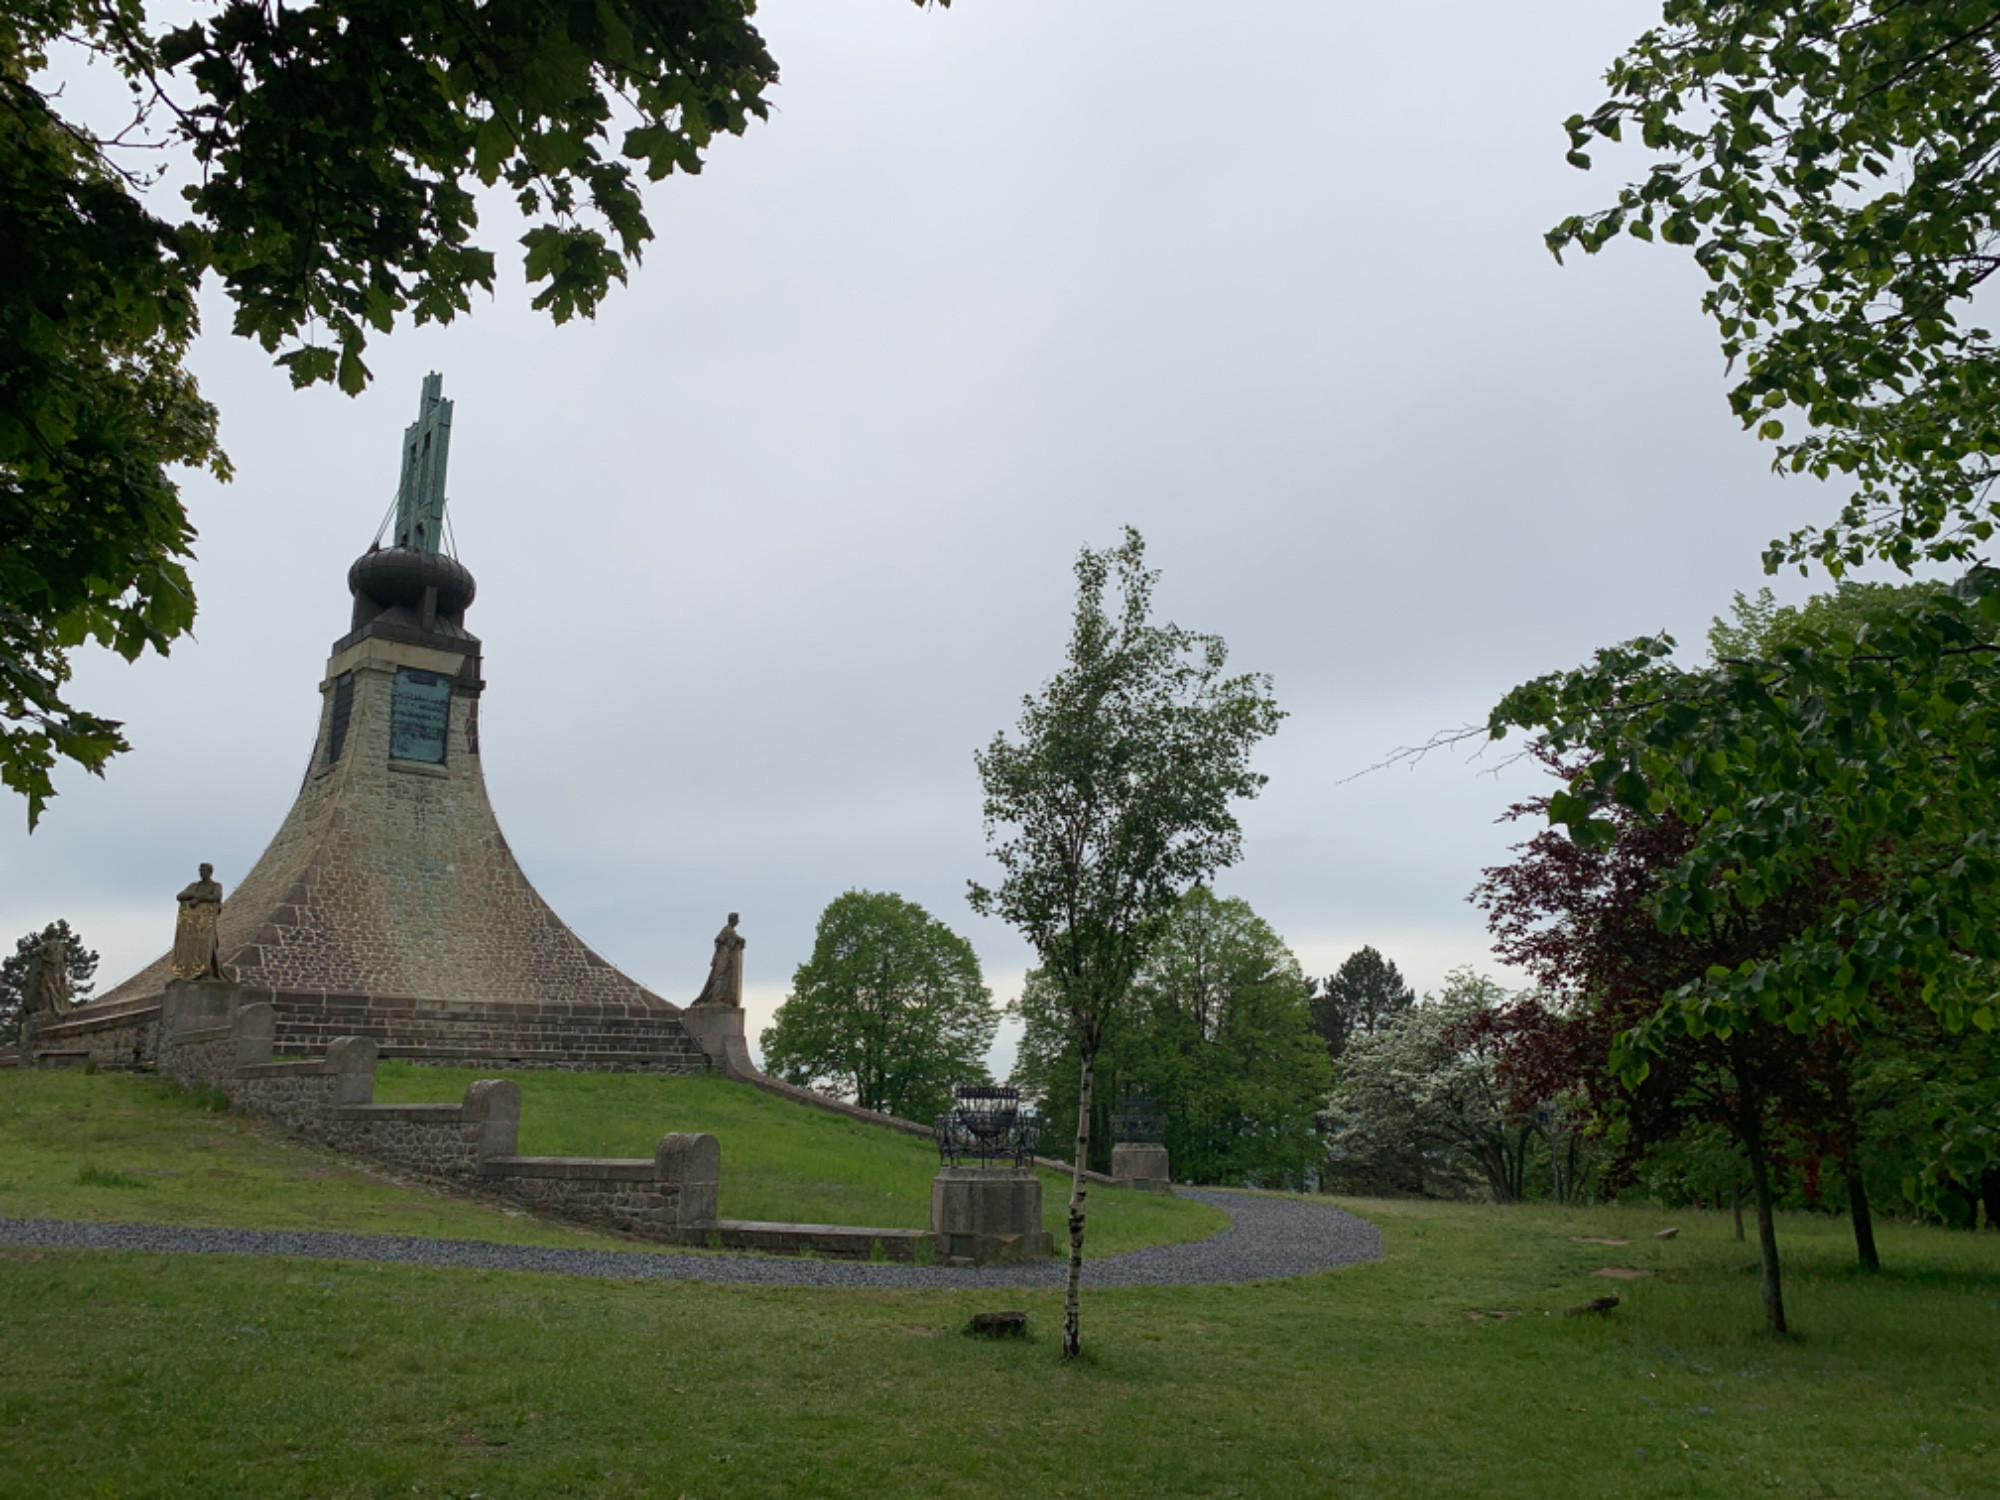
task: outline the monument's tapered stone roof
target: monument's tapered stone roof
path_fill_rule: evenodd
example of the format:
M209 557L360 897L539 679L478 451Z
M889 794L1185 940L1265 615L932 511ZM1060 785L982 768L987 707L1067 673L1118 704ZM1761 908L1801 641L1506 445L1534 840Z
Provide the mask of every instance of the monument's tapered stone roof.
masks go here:
M296 802L259 861L229 891L218 920L219 955L245 988L268 992L279 1013L279 1039L312 1046L338 1034L375 1035L388 1055L577 1066L701 1066L672 1005L608 964L575 935L533 889L497 825L480 762L481 645L463 621L475 590L470 572L436 547L442 527L442 454L427 468L409 451L427 419L448 434L450 407L427 381L424 413L408 438L396 536L413 544L371 549L349 571L354 608L350 631L335 643L322 680L318 735ZM157 998L172 974L168 955L95 1001L92 1010Z

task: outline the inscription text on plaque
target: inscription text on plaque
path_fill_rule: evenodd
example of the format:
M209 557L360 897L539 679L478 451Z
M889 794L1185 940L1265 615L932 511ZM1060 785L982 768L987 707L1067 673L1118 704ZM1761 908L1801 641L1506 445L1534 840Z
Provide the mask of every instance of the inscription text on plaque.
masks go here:
M439 765L445 764L451 696L451 679L445 675L400 666L395 674L390 715L390 758Z

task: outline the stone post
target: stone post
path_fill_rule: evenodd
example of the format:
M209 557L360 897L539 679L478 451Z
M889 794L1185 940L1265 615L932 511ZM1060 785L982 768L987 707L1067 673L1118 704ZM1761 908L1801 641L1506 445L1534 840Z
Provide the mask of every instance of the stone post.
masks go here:
M374 1039L348 1036L335 1038L327 1046L325 1060L336 1078L333 1101L334 1106L360 1105L372 1102L379 1045Z
M1167 1148L1163 1144L1139 1142L1124 1142L1113 1145L1111 1175L1120 1180L1121 1185L1144 1191L1167 1192L1171 1183Z
M1043 1259L1053 1254L1053 1239L1042 1227L1041 1179L1032 1168L944 1167L932 1181L931 1227L939 1260L982 1264Z
M465 1123L479 1126L479 1133L475 1149L477 1162L483 1163L495 1157L511 1157L517 1154L519 1122L521 1111L521 1094L517 1082L504 1080L478 1080L469 1085L463 1097L460 1118Z
M678 1222L683 1229L704 1227L716 1223L720 1160L719 1143L711 1133L676 1133L663 1136L656 1149L655 1178L662 1184L674 1184L678 1189Z
M235 1068L242 1069L272 1062L275 1032L275 1011L270 1003L258 1002L239 1006L231 1023Z

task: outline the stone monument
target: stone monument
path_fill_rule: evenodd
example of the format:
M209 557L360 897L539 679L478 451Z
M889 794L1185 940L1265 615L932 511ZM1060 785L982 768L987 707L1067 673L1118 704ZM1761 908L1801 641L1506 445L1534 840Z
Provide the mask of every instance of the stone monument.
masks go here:
M341 1035L372 1039L383 1057L474 1066L701 1072L711 1061L682 1023L683 1010L625 975L586 945L534 890L498 825L483 776L478 708L486 687L482 644L465 623L477 590L471 573L450 550L446 490L453 410L435 373L424 380L417 419L404 431L390 545L371 544L346 573L353 610L320 679L318 729L294 804L264 853L225 898L208 867L182 894L173 951L107 993L90 1011L142 1024L149 1007L164 1007L167 985L235 980L243 1002L271 1005L279 1051L317 1052ZM595 645L569 605L556 602L588 586L550 579L548 625L585 650ZM732 966L719 962L710 973L740 1002L740 937ZM278 696L272 684L257 685L259 700Z
M743 963L746 940L737 930L739 914L731 911L724 927L717 935L708 979L698 997L682 1015L683 1024L714 1065L727 1075L744 1080L760 1076L748 1053L742 1002Z
M737 931L739 913L730 912L724 927L714 941L714 952L709 975L703 989L693 1003L697 1005L712 1004L741 1008L742 1001L743 953L747 942Z
M199 865L197 880L189 884L177 895L178 911L171 960L172 979L183 981L230 979L220 963L217 938L217 922L223 901L222 887L213 878L213 865L205 862Z
M1011 1086L964 1085L954 1089L954 1107L933 1122L942 1165L932 1185L931 1228L938 1259L945 1263L985 1264L1043 1259L1053 1255L1053 1238L1042 1226L1041 1183L1033 1162L1039 1132L1034 1117L1021 1108L1019 1090Z
M72 992L68 970L68 954L61 932L52 927L44 933L38 945L30 955L24 980L23 1003L24 1023L46 1022L63 1019L73 1013Z

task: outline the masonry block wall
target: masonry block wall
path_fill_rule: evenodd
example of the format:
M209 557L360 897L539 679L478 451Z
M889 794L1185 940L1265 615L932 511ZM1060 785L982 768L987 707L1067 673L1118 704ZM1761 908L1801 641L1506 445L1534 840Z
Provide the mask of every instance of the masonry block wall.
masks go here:
M243 1001L228 985L172 985L163 1008L160 1067L177 1078L226 1093L233 1106L274 1121L302 1136L376 1162L415 1179L507 1197L554 1217L672 1242L698 1237L715 1219L721 1152L712 1134L664 1135L651 1159L523 1157L517 1154L522 1095L513 1080L475 1080L457 1104L377 1104L373 1100L378 1048L372 1038L336 1038L320 1058L276 1060L272 1052L278 1017L269 1002Z

